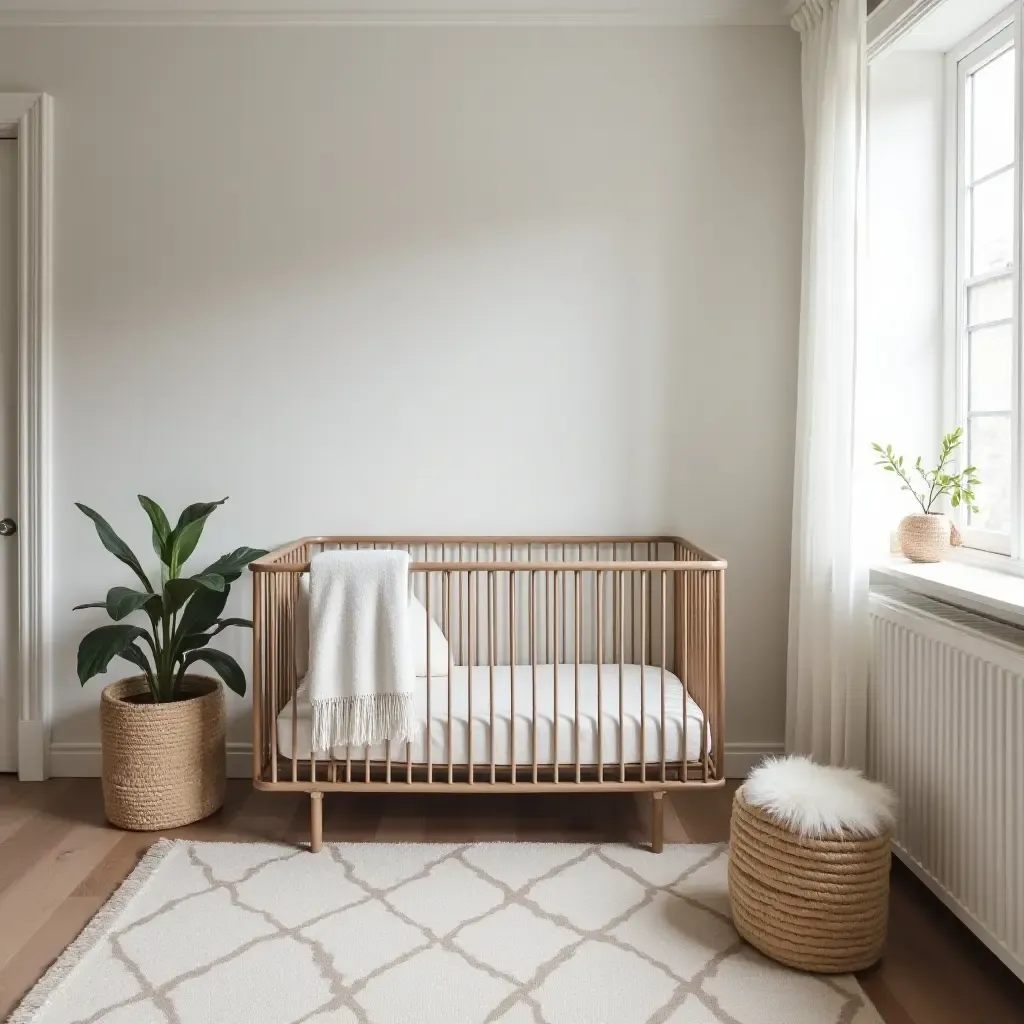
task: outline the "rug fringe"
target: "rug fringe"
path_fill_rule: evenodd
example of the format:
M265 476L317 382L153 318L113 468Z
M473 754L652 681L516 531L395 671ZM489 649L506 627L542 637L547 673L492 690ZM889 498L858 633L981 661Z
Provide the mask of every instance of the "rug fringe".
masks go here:
M50 967L36 985L32 988L7 1020L7 1024L32 1024L57 986L63 982L108 931L112 920L121 914L171 853L179 847L190 845L187 840L160 839L152 845L136 867L83 929L75 939Z
M313 700L312 748L319 753L326 753L338 746L373 746L389 741L399 743L413 738L414 726L412 695L408 693L387 693Z

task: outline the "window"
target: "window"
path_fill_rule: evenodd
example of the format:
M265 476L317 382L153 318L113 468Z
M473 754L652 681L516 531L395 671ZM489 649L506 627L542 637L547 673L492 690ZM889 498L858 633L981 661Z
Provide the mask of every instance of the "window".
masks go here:
M978 491L979 511L957 510L961 530L968 546L1021 557L1021 446L1019 440L1020 351L1018 249L1018 163L1016 25L993 27L950 58L956 85L956 201L954 271L953 381L955 393L955 420L965 428L961 465L976 465L982 484Z

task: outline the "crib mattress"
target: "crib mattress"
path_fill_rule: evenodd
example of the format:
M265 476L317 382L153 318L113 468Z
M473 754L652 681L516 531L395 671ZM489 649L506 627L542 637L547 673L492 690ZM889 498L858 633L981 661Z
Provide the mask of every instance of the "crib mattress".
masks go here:
M661 762L661 669L653 666L626 665L621 668L622 726L620 731L620 666L615 664L600 666L601 749L605 765L620 761L620 735L626 763ZM451 729L452 763L469 764L471 733L473 764L490 764L491 670L488 666L455 667L451 677ZM512 691L515 696L514 748L516 765L533 764L533 666L505 666L493 668L495 765L510 766L513 747ZM555 683L557 667L558 716L557 763L572 764L576 761L574 728L575 666L571 664L536 666L537 716L537 764L552 765L555 758ZM678 676L664 672L665 730L665 760L678 761L700 761L713 742L697 702L687 693L685 716L683 710L684 689ZM598 695L599 667L593 663L579 666L579 761L584 765L599 764ZM433 763L448 763L448 677L436 676L429 680L430 708L430 747ZM414 701L417 730L411 750L413 763L427 763L427 678L417 678ZM310 759L312 714L304 686L300 684L294 732L298 759ZM277 716L277 743L280 754L291 759L293 748L292 701ZM404 742L392 750L392 758L404 762L407 752ZM370 748L371 760L385 760L385 746ZM335 759L345 760L346 748L335 748ZM366 752L361 748L351 752L352 759L362 759ZM641 692L646 730L641 730ZM470 718L470 689L472 693L472 722ZM701 749L702 732L707 746Z

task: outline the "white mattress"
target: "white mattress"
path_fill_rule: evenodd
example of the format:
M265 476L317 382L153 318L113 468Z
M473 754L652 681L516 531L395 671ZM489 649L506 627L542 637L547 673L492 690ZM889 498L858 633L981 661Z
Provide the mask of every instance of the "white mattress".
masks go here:
M623 725L621 735L626 763L660 762L661 669L653 666L624 665L622 671ZM472 763L490 764L490 718L491 670L486 666L452 668L452 760L456 765L469 763L469 688L472 681ZM558 687L558 763L573 764L576 760L574 731L575 665L537 665L537 763L545 766L555 763L554 699L556 667ZM701 761L703 714L689 694L683 719L683 687L677 676L665 671L665 759L670 762L683 761L685 720L686 761ZM598 764L598 665L584 663L579 669L580 764ZM533 764L532 710L534 679L532 666L515 666L515 758L517 765ZM619 665L601 666L601 744L604 764L619 763ZM495 765L510 765L512 748L511 667L494 667ZM436 676L430 679L431 750L433 763L448 763L448 677ZM412 762L420 764L427 762L427 679L420 677L415 689L415 712L419 727L412 745ZM310 758L311 712L304 686L299 686L296 731L297 757L303 760ZM284 757L292 758L292 705L290 701L277 716L277 748ZM641 677L646 729L641 757ZM387 750L383 746L371 748L371 760L385 760ZM405 762L405 743L392 750L392 759ZM345 760L345 747L335 748L334 758ZM706 750L712 747L710 728L705 728ZM363 748L351 752L352 759L363 759Z

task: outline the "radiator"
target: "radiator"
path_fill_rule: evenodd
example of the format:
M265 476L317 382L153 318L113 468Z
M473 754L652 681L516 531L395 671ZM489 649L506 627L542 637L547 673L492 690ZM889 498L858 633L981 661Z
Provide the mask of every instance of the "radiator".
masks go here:
M868 708L869 774L893 787L900 801L894 851L1010 969L1024 980L1024 631L893 587L872 587L870 602L872 665Z

